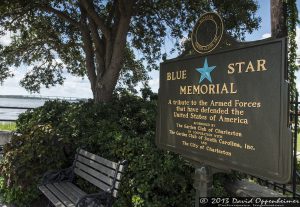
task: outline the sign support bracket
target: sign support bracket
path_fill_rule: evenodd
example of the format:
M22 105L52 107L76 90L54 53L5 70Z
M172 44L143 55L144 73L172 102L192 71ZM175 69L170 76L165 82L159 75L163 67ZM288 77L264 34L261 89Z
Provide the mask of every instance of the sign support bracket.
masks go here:
M213 186L213 176L214 174L222 172L223 173L228 173L231 171L223 169L225 170L212 167L208 165L201 164L197 164L196 166L195 164L195 173L193 178L194 180L193 187L194 187L196 191L195 198L195 207L199 207L199 199L201 198L210 197L212 192Z
M195 200L195 207L199 207L199 199L202 197L209 197L211 193L212 188L213 176L211 169L211 167L206 165L201 165L203 166L196 166L195 170L194 181L193 187L194 187L196 191Z

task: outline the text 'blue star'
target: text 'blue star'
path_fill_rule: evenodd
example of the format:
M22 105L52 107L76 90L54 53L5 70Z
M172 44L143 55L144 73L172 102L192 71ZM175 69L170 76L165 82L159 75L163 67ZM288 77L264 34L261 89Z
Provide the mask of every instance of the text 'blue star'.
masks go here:
M199 82L200 83L205 79L206 79L210 82L212 82L211 76L210 73L214 70L216 66L211 66L209 67L207 62L207 58L205 58L204 64L202 68L196 68L196 69L200 74L201 72L201 76Z

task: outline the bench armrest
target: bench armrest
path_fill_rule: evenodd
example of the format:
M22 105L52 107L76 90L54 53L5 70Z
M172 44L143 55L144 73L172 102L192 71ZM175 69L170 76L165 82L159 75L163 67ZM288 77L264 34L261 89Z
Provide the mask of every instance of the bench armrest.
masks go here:
M57 171L49 171L44 174L42 178L41 183L43 185L45 185L49 183L59 182L65 180L72 182L70 181L72 181L74 177L73 168L71 167Z
M84 196L82 196L76 204L76 207L85 207L90 205L91 203L93 207L94 206L110 206L112 198L111 193L103 191L103 192L91 194L88 194Z

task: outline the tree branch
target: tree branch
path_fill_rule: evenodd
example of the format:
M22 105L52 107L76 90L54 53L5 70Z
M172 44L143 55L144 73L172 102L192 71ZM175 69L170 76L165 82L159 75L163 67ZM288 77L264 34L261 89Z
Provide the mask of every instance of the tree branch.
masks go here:
M109 13L106 23L107 27L108 26L112 24L112 22L114 15L117 11L117 9L118 5L117 7L118 2L119 1L115 0L112 5L108 12L108 15Z
M113 48L113 41L109 39L110 40L106 40L105 45L106 46L105 49L106 47L105 52L106 50L105 57L105 68L109 68L109 66L111 62L112 53L113 51L112 52Z
M44 11L55 14L60 18L68 22L76 27L79 27L80 25L81 24L72 18L66 13L62 11L57 10L47 5L40 5L39 8Z
M94 20L89 17L88 16L89 23L89 27L91 32L92 38L93 38L96 49L100 52L101 56L105 55L104 54L104 49L103 51L104 45L99 35L97 28L97 25L96 27Z
M98 31L94 21L89 17L88 16L90 31L91 29L91 33L95 47L96 60L98 65L97 68L97 74L98 78L101 77L105 69L104 52L104 47L105 47L101 39L100 39Z
M106 53L105 60L106 68L109 68L109 64L110 66L113 50L113 46L118 29L121 16L121 14L118 7L119 7L119 5L118 0L115 0L114 2L116 7L115 10L114 21L111 27L111 31L112 37L110 39L106 39L105 44L106 42Z
M91 83L91 88L93 92L94 96L96 92L96 90L95 92L96 86L96 82L97 76L95 70L94 58L94 54L93 45L91 39L90 32L87 25L87 19L85 11L84 12L82 8L80 8L82 14L81 17L81 28L83 43L83 49L85 53L86 57L86 62L87 74L89 79Z
M122 0L118 0L119 4L119 10L121 14L126 14L126 10L124 1Z
M123 57L123 55L121 51L123 51L126 46L126 39L129 28L130 20L132 15L134 3L135 3L135 0L129 0L125 1L121 0L115 0L116 4L114 5L117 7L115 12L114 23L112 27L112 34L114 34L113 39L112 37L113 42L111 41L105 41L107 42L106 49L106 62L106 68L109 68L112 63L116 65L121 64L123 58L117 58L119 57ZM115 48L119 48L118 47L123 49L121 50ZM117 61L118 62L114 63L113 62L117 60Z
M105 24L105 21L100 17L99 16L96 12L93 4L92 1L88 0L79 0L80 3L86 11L88 15L92 18L103 33L105 37L105 38L109 39L111 34L109 27L108 28Z
M122 17L119 23L117 32L116 37L113 44L112 54L110 62L109 67L105 74L104 80L111 80L108 82L106 82L107 85L114 86L117 82L121 68L122 63L124 58L124 50L126 46L126 38L128 33L130 21L131 17Z
M118 0L119 2L119 7L120 11L123 16L127 16L128 17L132 15L132 12L133 6L136 0L125 0L127 1L122 0Z

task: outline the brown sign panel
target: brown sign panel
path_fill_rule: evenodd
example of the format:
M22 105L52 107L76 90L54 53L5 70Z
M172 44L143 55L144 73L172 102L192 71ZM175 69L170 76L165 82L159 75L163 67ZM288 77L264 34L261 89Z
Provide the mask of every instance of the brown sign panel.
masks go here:
M164 149L178 153L187 158L196 162L210 165L219 168L236 170L281 183L289 182L291 171L291 151L292 143L291 136L288 126L288 86L285 80L286 58L286 39L279 39L270 41L263 41L243 47L206 55L169 60L161 64L160 73L159 106L159 120L157 124L157 145Z

